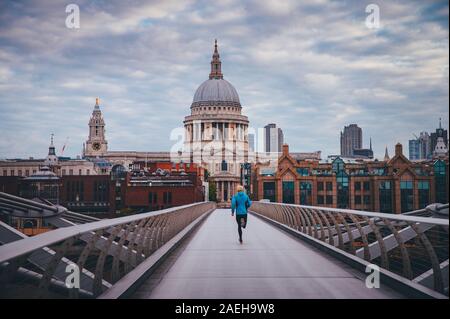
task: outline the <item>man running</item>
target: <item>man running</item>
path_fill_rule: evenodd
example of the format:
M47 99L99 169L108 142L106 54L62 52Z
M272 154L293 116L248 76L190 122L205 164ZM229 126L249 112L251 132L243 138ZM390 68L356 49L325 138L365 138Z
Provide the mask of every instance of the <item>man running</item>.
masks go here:
M236 210L236 220L238 225L239 241L242 245L242 228L246 228L247 218L247 210L251 205L251 201L247 195L244 191L244 187L238 184L237 189L237 194L234 195L232 199L232 206L231 208L233 217Z

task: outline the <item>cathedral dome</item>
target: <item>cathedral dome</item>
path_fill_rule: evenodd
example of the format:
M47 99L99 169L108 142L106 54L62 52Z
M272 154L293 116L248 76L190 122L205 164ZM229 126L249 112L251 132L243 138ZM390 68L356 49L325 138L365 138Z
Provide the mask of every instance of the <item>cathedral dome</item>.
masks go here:
M221 78L217 79L209 79L202 83L196 91L193 99L193 103L214 101L212 102L229 102L240 103L238 94L236 90L231 83Z
M240 103L238 93L231 83L223 79L223 73L222 73L220 56L218 51L217 40L215 42L214 51L211 62L211 71L209 75L209 79L203 82L196 91L194 96L192 106L198 106L208 104L213 104L215 105L222 104L230 106L230 105L240 107Z

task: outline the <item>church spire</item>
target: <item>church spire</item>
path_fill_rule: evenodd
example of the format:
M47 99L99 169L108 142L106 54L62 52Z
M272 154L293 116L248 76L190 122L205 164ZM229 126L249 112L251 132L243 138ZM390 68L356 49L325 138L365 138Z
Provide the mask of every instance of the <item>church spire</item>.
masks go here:
M51 143L49 147L49 151L48 155L55 155L55 148L53 142L54 135L52 132L51 137Z
M440 119L439 117L439 129L442 129L441 117Z
M389 157L387 145L385 149L384 161L389 161L390 157Z
M223 75L221 71L221 65L220 56L218 50L217 39L215 39L215 46L214 51L211 62L211 73L210 71L209 79L223 79Z

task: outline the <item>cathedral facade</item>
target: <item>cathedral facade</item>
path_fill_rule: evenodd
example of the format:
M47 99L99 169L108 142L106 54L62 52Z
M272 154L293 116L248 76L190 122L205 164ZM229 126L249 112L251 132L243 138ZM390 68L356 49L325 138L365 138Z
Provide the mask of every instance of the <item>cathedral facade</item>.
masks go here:
M215 184L218 202L224 206L229 205L232 195L236 192L236 187L240 182L240 174L241 164L248 162L248 117L242 114L242 108L237 91L230 82L226 81L223 77L221 62L216 39L209 78L200 85L196 91L190 109L192 113L184 118L185 135L183 153L183 160L200 165L208 171L208 181Z

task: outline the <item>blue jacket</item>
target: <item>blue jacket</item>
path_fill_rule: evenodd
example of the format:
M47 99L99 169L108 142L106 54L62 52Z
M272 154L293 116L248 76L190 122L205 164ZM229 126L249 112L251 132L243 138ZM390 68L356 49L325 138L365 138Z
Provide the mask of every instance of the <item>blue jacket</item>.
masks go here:
M247 195L243 192L239 192L233 196L232 201L232 205L231 209L233 214L236 210L236 215L245 215L247 214L247 210L251 205L251 201Z

